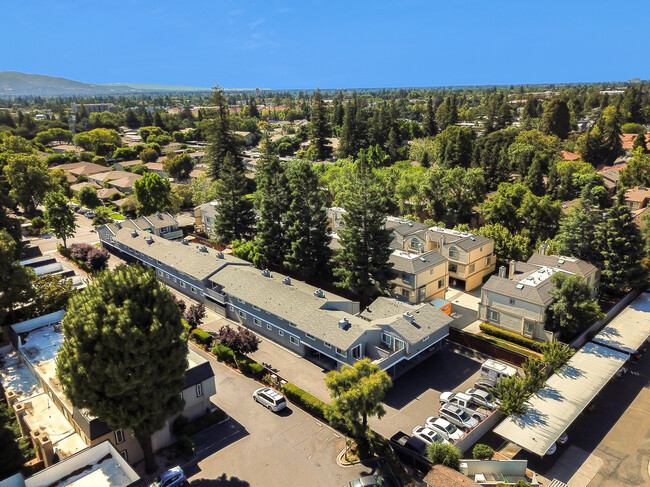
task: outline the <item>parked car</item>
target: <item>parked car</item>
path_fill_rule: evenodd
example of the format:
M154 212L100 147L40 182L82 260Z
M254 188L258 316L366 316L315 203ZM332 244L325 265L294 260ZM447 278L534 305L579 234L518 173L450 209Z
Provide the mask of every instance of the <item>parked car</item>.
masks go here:
M446 420L442 418L437 418L434 416L428 418L425 422L425 426L431 429L441 435L445 439L451 442L455 442L461 439L465 435L458 427Z
M181 467L180 466L176 466L169 469L158 476L154 480L148 487L179 487L188 485L187 479Z
M491 393L475 388L470 388L466 390L465 394L471 397L474 402L488 409L493 410L497 409L499 406L498 400L493 397Z
M267 387L263 387L254 391L252 395L253 399L257 402L268 408L271 411L276 412L286 407L286 398L281 394L275 390Z
M427 457L427 443L423 440L415 436L410 436L400 431L391 437L391 441L407 449L424 457Z
M545 456L550 456L554 454L557 450L557 444L555 443L553 443L550 448L549 448L545 454Z
M457 393L451 392L443 392L440 397L440 404L453 404L463 409L479 422L486 418L490 411L476 403L470 395L458 392Z
M413 436L419 438L429 444L438 443L451 444L437 432L427 427L420 426L416 426L412 432Z
M95 217L95 213L91 211L89 211L85 213L85 216L90 219L93 219Z
M447 420L453 424L459 427L467 430L471 430L479 424L478 420L474 418L463 409L452 404L445 404L439 408L438 412L439 416Z
M359 478L349 482L348 487L394 487L394 483L388 478L383 476L377 476L372 475Z

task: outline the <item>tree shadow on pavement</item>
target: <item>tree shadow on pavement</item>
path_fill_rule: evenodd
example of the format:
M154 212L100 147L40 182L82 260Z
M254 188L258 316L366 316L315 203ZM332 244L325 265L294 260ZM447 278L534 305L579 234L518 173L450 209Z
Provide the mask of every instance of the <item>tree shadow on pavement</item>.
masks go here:
M214 479L197 479L190 482L190 487L250 487L249 482L240 479L236 477L228 477L224 471L218 478Z

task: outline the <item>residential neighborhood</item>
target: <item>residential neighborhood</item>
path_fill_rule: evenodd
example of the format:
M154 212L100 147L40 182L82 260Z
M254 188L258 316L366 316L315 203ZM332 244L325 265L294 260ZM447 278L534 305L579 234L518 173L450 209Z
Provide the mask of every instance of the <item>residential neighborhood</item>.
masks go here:
M625 16L598 0L586 17L582 5L473 5L469 10L453 3L412 5L335 3L180 5L163 0L122 5L7 5L1 34L7 47L0 70L0 487L249 487L253 486L426 487L630 487L650 484L650 81L636 52L603 42L598 34L619 26L642 46L643 5L629 4ZM587 45L565 44L568 32L596 33ZM110 39L97 34L109 24L121 34ZM57 41L58 56L43 55Z

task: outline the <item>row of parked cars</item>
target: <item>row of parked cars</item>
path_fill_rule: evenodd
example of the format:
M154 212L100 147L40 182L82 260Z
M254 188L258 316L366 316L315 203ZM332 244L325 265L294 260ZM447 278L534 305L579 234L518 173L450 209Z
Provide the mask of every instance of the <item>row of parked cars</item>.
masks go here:
M91 210L73 202L71 202L67 205L75 212L86 216L87 218L92 219L95 217L95 213Z

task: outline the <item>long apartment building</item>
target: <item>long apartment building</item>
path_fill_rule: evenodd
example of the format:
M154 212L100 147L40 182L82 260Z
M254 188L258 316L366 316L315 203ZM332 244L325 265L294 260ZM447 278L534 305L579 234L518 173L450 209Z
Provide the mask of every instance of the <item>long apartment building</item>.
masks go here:
M14 411L22 434L30 438L44 466L49 467L57 459L62 460L88 447L97 445L107 440L111 443L124 459L133 464L143 459L143 453L138 442L133 436L131 430L112 430L107 424L83 410L76 408L65 395L56 375L56 359L63 340L61 325L64 310L9 326L8 333L11 345L2 355L3 366L0 370L0 391ZM185 402L184 410L180 414L191 420L202 415L211 408L210 397L216 393L214 374L208 361L192 351L188 352L188 368L185 373L185 385L181 394ZM152 436L152 445L155 451L172 444L171 426L177 415L168 420L166 425Z
M329 359L333 368L339 368L344 364L352 364L360 358L369 357L387 371L402 361L414 361L425 350L433 350L447 334L451 318L431 304L416 305L391 299L389 307L383 299L374 302L369 309L382 307L382 313L361 312L359 304L280 274L257 270L249 263L225 253L183 242L172 242L150 234L145 234L114 224L108 224L97 229L103 247L130 262L137 262L154 269L159 279L169 286L204 304L210 309L303 356L316 356Z
M550 277L558 272L582 276L594 289L591 297L596 299L600 280L600 272L598 268L585 261L575 258L534 253L527 262L511 262L508 269L503 265L499 270L498 275L491 276L482 289L481 300L479 304L479 318L488 323L539 341L549 341L555 337L554 332L546 327L548 307L553 303L554 299L549 292L553 287Z

